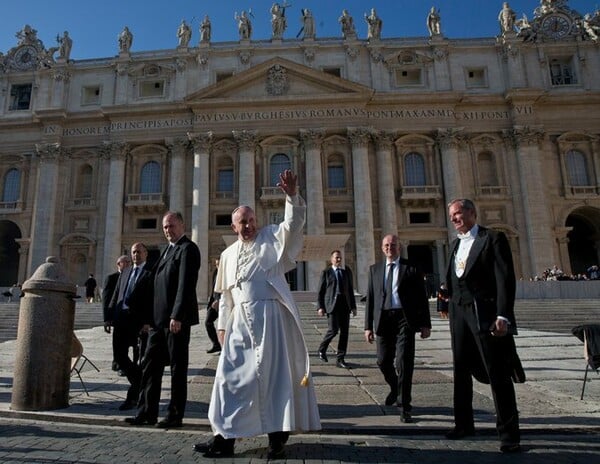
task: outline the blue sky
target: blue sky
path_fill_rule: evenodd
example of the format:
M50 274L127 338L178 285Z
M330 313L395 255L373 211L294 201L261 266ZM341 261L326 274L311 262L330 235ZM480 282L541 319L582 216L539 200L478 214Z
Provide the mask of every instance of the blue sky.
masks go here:
M269 10L274 0L165 0L23 0L19 1L3 0L0 24L0 52L6 53L18 43L14 34L28 24L38 31L38 36L47 48L56 46L56 35L68 30L73 40L72 59L102 58L114 56L118 53L117 36L126 24L134 35L132 52L176 48L176 29L183 18L191 25L193 32L190 46L196 46L199 40L199 22L208 13L212 23L212 42L238 41L235 12L252 10L253 40L266 40L271 38L270 14ZM440 8L443 34L449 38L486 37L496 36L499 30L497 18L503 0L287 0L291 5L287 10L288 26L283 39L294 39L300 28L301 8L310 8L316 20L318 37L341 37L340 27L337 20L344 8L353 16L359 39L366 38L366 24L362 16L374 7L383 21L382 37L411 37L428 35L425 23L426 16L432 6ZM534 8L540 4L540 0L514 0L508 2L520 18L524 12L531 20ZM569 0L569 6L582 14L594 12L600 5L600 0Z

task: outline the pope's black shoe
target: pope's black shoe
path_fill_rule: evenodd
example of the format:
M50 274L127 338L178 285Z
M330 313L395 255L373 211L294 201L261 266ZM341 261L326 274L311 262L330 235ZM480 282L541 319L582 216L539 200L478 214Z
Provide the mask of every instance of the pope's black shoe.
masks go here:
M223 457L228 457L233 456L234 452L235 439L224 439L221 435L217 435L206 442L193 445L194 451L203 453L204 457L210 457L214 458Z

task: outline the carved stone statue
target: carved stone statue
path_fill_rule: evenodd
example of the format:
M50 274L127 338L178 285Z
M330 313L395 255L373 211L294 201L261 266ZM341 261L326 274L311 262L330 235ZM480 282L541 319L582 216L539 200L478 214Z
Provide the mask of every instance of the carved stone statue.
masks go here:
M211 23L209 18L206 14L200 26L200 42L203 43L210 42L211 38Z
M344 9L341 16L339 17L338 21L341 25L342 36L345 38L356 38L356 33L355 28L352 16L349 15L348 10Z
M246 11L242 11L241 15L235 14L234 18L238 21L238 28L239 36L240 40L249 40L251 37L252 29L252 25L250 20L247 15Z
M441 35L441 17L439 11L435 7L431 7L431 9L427 17L427 26L430 36L437 36Z
M180 47L187 47L191 39L192 31L188 24L182 19L181 23L178 28L177 33L178 42Z
M308 39L314 39L316 35L315 21L311 11L305 7L302 11L302 22L303 26L301 30L301 34L303 31L303 38Z
M37 37L37 30L33 29L30 25L26 24L21 31L18 31L15 35L19 40L18 45L27 44L38 44L39 39Z
M132 34L126 25L121 32L118 37L120 53L129 53L132 45L133 38Z
M516 21L515 25L518 30L517 36L523 39L524 42L530 42L535 41L536 35L526 15L523 14L522 18Z
M600 34L600 13L597 11L593 18L591 14L585 14L582 24L583 25L583 29L588 38L594 42L598 42Z
M502 10L499 13L498 20L500 24L502 34L509 32L514 32L515 23L516 19L516 13L509 6L508 2L504 2Z
M57 41L59 45L58 51L59 53L59 58L67 61L69 60L72 47L72 40L69 36L68 31L64 31L63 36L61 37L57 37Z
M377 15L375 8L372 8L370 15L365 14L364 17L367 23L368 27L367 39L372 39L379 40L381 36L382 25L382 21Z
M285 13L286 5L281 5L278 3L273 3L273 4L270 10L272 17L271 21L272 27L272 39L281 39L285 30L287 26L287 21L285 17Z

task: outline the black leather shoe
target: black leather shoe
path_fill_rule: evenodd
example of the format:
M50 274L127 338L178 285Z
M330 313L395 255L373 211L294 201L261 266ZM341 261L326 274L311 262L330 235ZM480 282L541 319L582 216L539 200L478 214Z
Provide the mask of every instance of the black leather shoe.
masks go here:
M146 416L142 415L138 415L134 417L125 418L125 422L131 425L153 425L157 422L156 418L147 418Z
M318 353L319 359L325 362L328 362L328 358L325 352L319 351Z
M135 402L129 400L125 400L118 408L118 410L122 411L134 409L136 406Z
M275 445L270 445L267 454L267 460L272 460L281 459L285 457L285 445L281 443L279 443Z
M388 406L394 405L397 401L397 393L393 392L390 392L387 396L385 400L385 405Z
M345 363L346 362L342 359L337 361L336 364L337 367L342 368L349 369L349 365Z
M193 445L194 452L202 452L204 457L211 457L215 458L220 457L228 457L233 456L235 439L224 439L221 435L217 435L206 442Z
M217 353L221 351L221 347L216 345L211 348L212 349L207 350L207 353L210 354Z
M522 449L519 443L505 443L500 446L500 450L501 452L506 454L511 453L517 453L522 451Z
M182 421L182 419L172 418L165 418L157 423L155 427L165 429L170 428L179 428L183 426Z
M446 438L452 440L458 440L462 439L466 437L473 436L475 435L475 430L473 429L468 429L454 428L445 434Z
M411 413L409 412L402 412L401 417L401 422L406 423L413 423L413 419Z

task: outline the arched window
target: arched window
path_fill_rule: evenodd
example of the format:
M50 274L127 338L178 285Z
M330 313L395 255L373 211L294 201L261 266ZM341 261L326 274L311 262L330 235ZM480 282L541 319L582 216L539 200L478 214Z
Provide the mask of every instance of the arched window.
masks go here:
M346 189L345 169L344 162L342 158L338 156L334 156L328 160L327 171L327 185L328 189Z
M279 181L279 174L286 170L291 169L291 163L289 158L287 155L279 153L273 156L270 161L270 186L276 186Z
M81 166L77 180L76 194L76 198L92 198L92 187L93 169L90 165L86 164L86 165Z
M572 186L589 186L590 184L585 155L579 151L575 150L571 150L566 153L566 164L569 180L569 184Z
M498 186L498 182L496 169L494 159L494 155L489 152L483 152L478 155L477 160L479 176L479 184L483 187Z
M148 162L142 167L140 181L140 193L161 193L161 177L160 166L158 162L154 161Z
M407 154L404 158L405 184L407 186L426 186L425 164L423 156L418 153L412 152Z
M21 174L19 170L15 168L11 168L13 169L9 169L5 176L2 200L4 202L14 202L19 200L20 196L20 186Z

